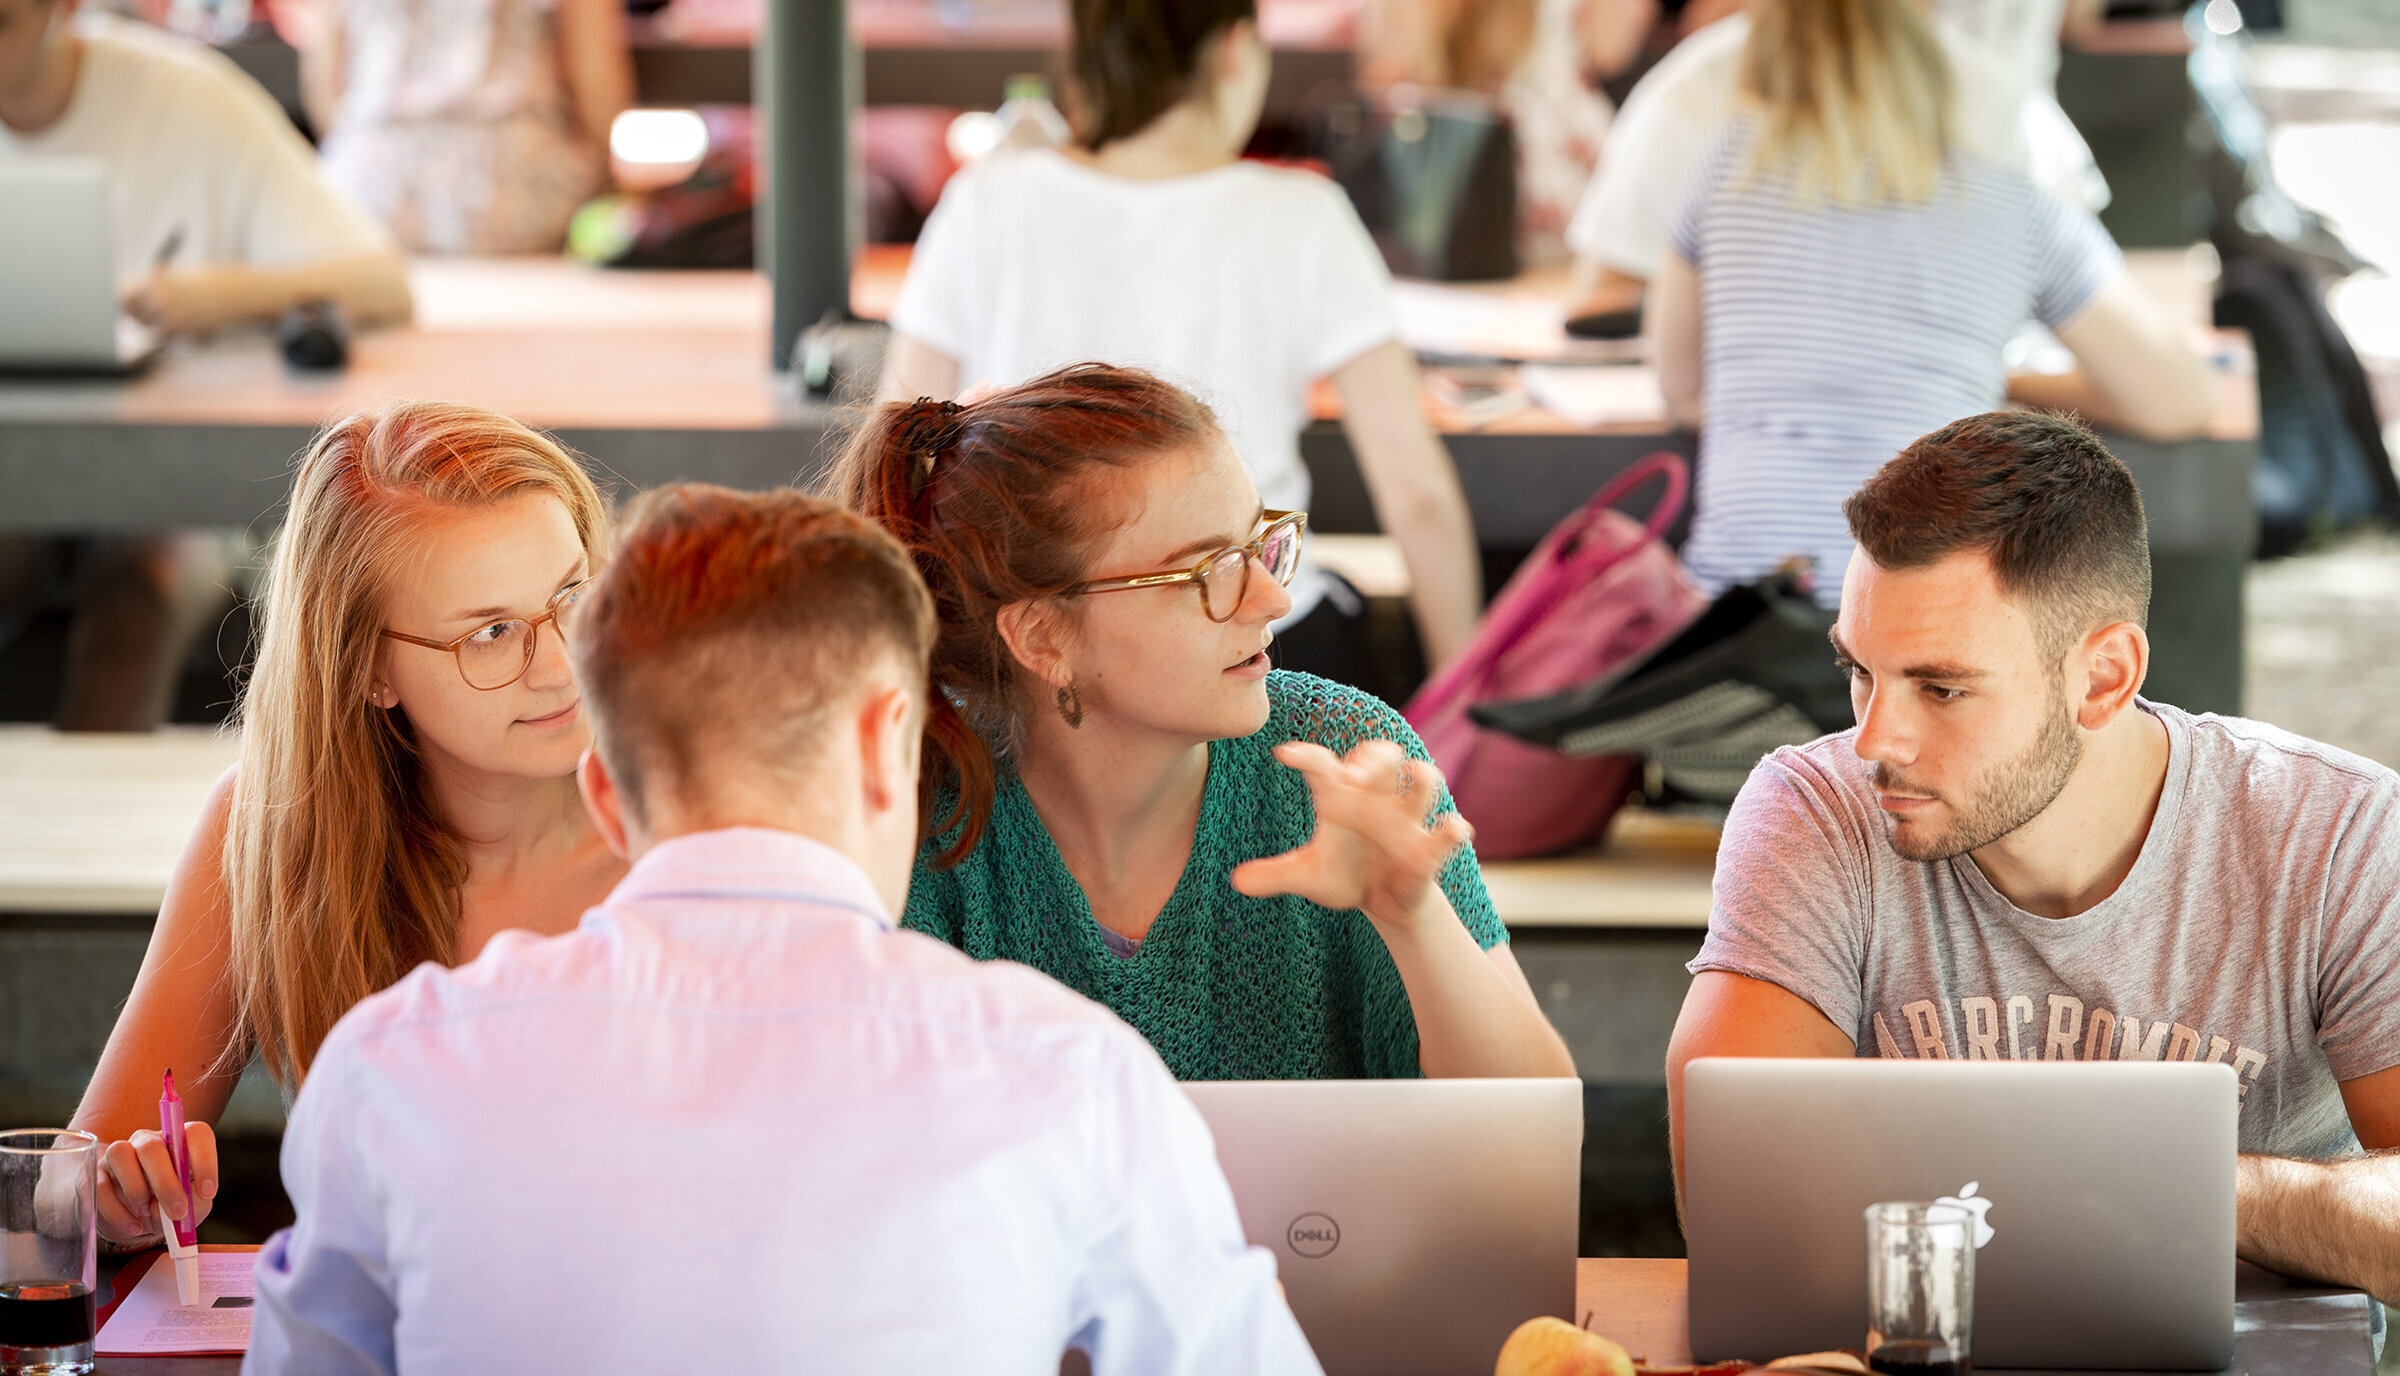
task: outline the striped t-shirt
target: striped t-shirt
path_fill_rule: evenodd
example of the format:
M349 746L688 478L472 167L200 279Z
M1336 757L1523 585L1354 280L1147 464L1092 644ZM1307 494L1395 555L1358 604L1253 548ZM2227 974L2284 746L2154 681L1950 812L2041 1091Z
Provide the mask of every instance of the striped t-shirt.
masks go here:
M1789 169L1752 169L1756 121L1744 116L1721 133L1698 169L1671 242L1701 276L1704 408L1694 526L1682 558L1707 592L1762 577L1794 554L1814 558L1818 597L1834 606L1852 546L1840 503L1903 446L1953 420L1996 408L2004 398L2003 345L2029 317L2054 328L2074 317L2123 269L2122 257L2098 221L2012 172L1970 157L1952 157L1934 199L1926 203L1843 205L1822 195L1798 196Z

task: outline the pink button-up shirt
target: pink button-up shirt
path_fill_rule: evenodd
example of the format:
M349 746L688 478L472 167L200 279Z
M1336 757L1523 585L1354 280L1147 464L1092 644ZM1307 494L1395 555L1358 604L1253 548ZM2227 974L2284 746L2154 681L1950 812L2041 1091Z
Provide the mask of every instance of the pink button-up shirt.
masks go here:
M260 1254L255 1338L246 1372L701 1371L1055 1372L1066 1346L1090 1351L1096 1372L1316 1371L1316 1364L1276 1288L1271 1255L1246 1245L1206 1127L1145 1041L1111 1014L1025 967L979 962L893 924L865 874L832 848L788 832L735 828L663 842L569 935L503 934L455 971L428 964L352 1010L327 1037L293 1109L281 1166L299 1218Z

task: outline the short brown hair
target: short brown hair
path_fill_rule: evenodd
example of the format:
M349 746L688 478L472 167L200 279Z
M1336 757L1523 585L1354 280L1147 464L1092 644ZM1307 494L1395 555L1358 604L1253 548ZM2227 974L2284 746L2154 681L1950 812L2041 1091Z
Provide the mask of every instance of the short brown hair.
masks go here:
M964 406L925 399L885 404L862 427L832 474L832 489L849 505L888 529L906 546L932 592L942 628L931 666L936 695L929 704L922 789L924 834L950 837L936 863L953 866L980 842L992 810L996 775L989 744L1008 742L1015 718L1011 654L997 629L998 612L1009 604L1055 596L1087 577L1090 554L1125 514L1115 492L1127 475L1161 456L1222 442L1222 433L1208 407L1168 382L1139 370L1089 363L1064 368ZM945 783L956 783L957 803L948 816L934 815L935 796Z
M1067 111L1079 146L1091 151L1139 132L1190 93L1200 56L1209 41L1242 20L1256 21L1256 0L1072 0L1072 31L1068 56Z
M1920 568L1962 551L1984 552L2003 591L2030 604L2043 653L2063 657L2090 629L2116 621L2145 624L2152 586L2144 506L2131 474L2087 428L2072 418L2029 412L1991 412L1961 419L1912 443L1843 504L1853 537L1877 566L1889 569Z
M652 490L629 507L620 545L570 617L569 645L601 758L639 816L643 798L691 788L696 770L712 760L744 759L799 787L815 763L831 713L849 701L868 667L885 655L898 662L921 695L936 628L931 600L905 549L874 524L831 503L790 490L750 493L687 482Z

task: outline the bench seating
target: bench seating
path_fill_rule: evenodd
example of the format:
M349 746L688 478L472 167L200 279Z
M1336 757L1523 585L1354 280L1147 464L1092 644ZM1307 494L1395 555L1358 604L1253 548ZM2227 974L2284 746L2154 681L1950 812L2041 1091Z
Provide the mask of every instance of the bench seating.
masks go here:
M211 786L236 759L238 740L213 728L171 727L149 734L61 734L41 726L0 725L0 912L77 913L154 913Z
M1719 829L1713 822L1630 809L1619 814L1602 846L1591 850L1534 860L1484 862L1483 873L1496 910L1510 928L1564 928L1705 929Z
M39 726L0 726L0 913L154 913L210 787L237 756L236 738L209 728L174 727L148 735L64 735ZM1542 860L1489 863L1484 873L1497 910L1509 927L1702 928L1706 922L1717 828L1708 823L1636 812L1622 813L1605 845L1593 851Z

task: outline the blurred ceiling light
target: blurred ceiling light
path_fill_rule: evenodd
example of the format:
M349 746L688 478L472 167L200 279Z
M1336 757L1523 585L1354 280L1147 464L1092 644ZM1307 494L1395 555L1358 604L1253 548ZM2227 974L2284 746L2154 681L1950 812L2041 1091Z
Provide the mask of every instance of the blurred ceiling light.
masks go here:
M2243 20L2235 0L2209 0L2203 13L2203 22L2212 33L2222 36L2233 34L2243 28Z
M612 124L609 140L612 174L618 186L628 191L643 192L660 190L683 183L698 169L709 148L708 130L699 113L688 109L630 109L619 114Z
M609 141L612 156L622 162L636 164L669 164L696 163L707 152L708 132L699 114L689 109L630 109L619 113L612 124Z

